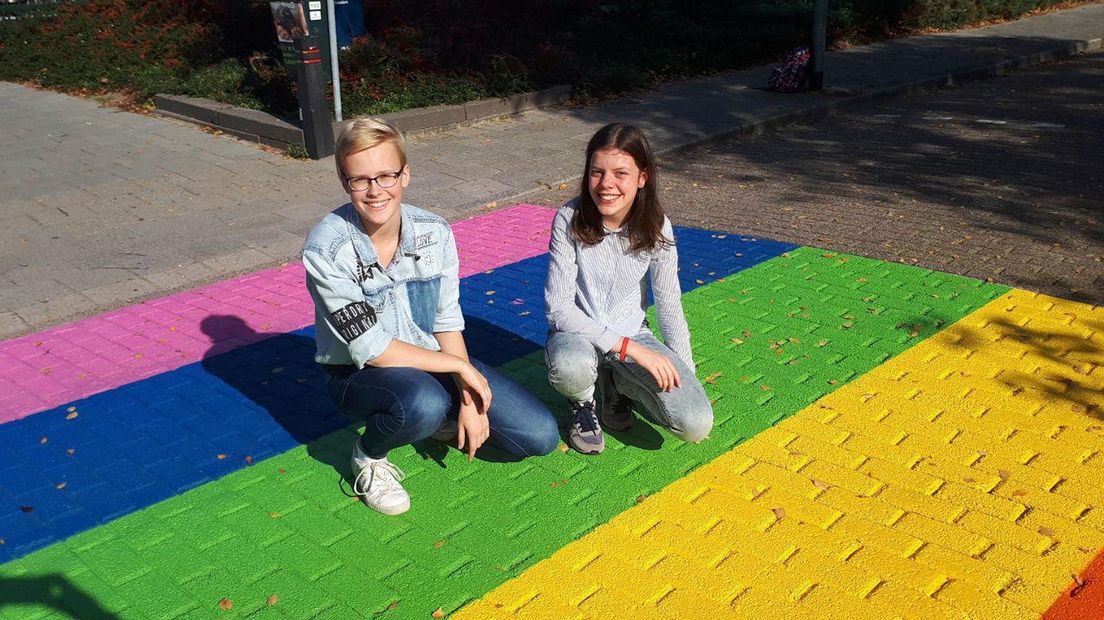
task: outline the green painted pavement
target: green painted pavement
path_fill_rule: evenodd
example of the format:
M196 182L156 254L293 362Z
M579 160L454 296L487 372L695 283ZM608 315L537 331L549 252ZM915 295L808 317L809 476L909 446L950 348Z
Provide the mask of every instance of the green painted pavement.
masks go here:
M0 567L0 601L35 600L39 603L0 605L0 618L66 617L65 608L82 617L194 617L259 615L277 617L425 617L439 607L452 612L676 479L1005 292L1006 288L960 277L804 247L684 295L701 377L714 403L718 422L709 440L697 445L685 444L645 423L638 423L630 433L610 436L606 453L597 458L562 452L518 463L478 461L469 465L461 453L430 442L391 453L408 475L406 485L413 497L412 511L398 518L378 515L347 496L348 455L354 432L341 431ZM547 385L541 352L507 364L504 369L560 411L562 403ZM221 612L218 605L225 597L233 607Z

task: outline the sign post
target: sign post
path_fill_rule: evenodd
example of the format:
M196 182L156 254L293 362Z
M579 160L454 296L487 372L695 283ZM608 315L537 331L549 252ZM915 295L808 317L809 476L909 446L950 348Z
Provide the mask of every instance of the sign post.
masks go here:
M326 51L320 43L328 32L324 31L325 21L322 9L322 0L280 0L270 2L276 33L283 59L292 79L296 81L301 123L305 146L310 157L317 160L334 154L334 143L329 108L325 99L326 76L323 70Z
M310 157L316 160L332 155L335 149L332 126L328 107L324 97L325 78L324 78L322 53L317 37L302 37L295 39L296 50L300 55L301 60L298 66L298 95L305 146Z
M823 89L824 73L824 59L826 47L827 15L827 0L815 0L813 23L813 44L808 90L813 91L819 91Z

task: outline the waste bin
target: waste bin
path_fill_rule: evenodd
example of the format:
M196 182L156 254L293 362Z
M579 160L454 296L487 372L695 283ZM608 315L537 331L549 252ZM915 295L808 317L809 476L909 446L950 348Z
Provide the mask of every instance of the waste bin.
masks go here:
M366 35L366 30L364 16L364 0L335 0L334 4L335 14L335 27L338 46L343 49L350 46L354 38Z

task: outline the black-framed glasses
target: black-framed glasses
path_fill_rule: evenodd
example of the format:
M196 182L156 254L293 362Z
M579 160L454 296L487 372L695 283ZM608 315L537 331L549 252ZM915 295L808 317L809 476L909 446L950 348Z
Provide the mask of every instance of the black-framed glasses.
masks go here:
M349 189L355 191L361 191L368 190L374 181L380 189L386 189L395 186L404 171L405 167L395 172L381 174L374 177L346 177L345 182Z

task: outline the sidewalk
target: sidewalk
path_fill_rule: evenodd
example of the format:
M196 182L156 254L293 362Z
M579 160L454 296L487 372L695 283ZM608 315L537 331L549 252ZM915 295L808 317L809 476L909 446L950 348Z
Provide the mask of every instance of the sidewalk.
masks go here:
M0 337L12 335L294 259L307 229L325 212L344 199L334 180L332 160L310 163L288 160L225 137L207 135L188 125L101 108L91 102L0 83L0 104L7 111L0 140L13 146L0 155L0 206L6 215L0 264L4 285L0 295ZM633 100L589 108L528 113L518 118L480 124L411 140L414 181L407 195L412 202L458 219L577 177L582 146L595 128L613 120L632 122L646 129L660 151L669 151L721 135L843 108L859 100L1015 63L1097 46L1104 31L1104 5L1092 5L977 30L915 37L829 53L826 66L828 86L854 95L778 95L761 90L770 67L760 67L719 77L671 85Z

